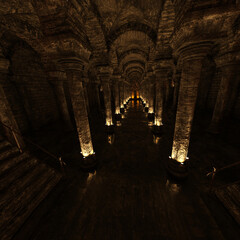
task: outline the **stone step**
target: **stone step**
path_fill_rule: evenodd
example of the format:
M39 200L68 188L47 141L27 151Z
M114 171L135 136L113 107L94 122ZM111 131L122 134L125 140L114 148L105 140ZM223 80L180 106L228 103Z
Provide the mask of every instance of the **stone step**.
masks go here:
M8 222L12 220L21 210L23 207L27 207L28 203L29 204L31 205L31 201L38 195L40 191L52 176L51 171L52 170L47 169L42 165L38 167L40 168L35 176L32 180L33 180L25 189L16 196L15 195L14 199L5 206L4 209L1 209L2 212L4 217L2 222L0 224L0 229L4 226L8 224Z
M0 151L6 147L10 146L10 143L9 142L4 140L5 141L1 141L0 144Z
M8 171L15 166L21 162L25 159L29 157L29 154L25 152L24 153L15 155L15 156L5 159L0 162L0 177L3 174L7 171Z
M6 146L8 147L4 148L4 151L0 153L0 161L5 160L3 159L8 158L12 156L13 155L17 155L15 154L19 153L19 149L16 147Z
M27 171L27 173L14 181L8 186L5 189L5 191L1 191L0 194L0 209L4 209L8 203L14 200L24 189L28 187L28 185L32 184L33 181L34 183L34 179L40 175L44 171L46 171L46 167L42 164L41 165L37 164L38 165L34 165L33 169L30 170L32 171Z
M30 215L33 211L39 204L47 195L51 190L58 182L61 178L60 175L56 175L52 170L48 170L35 182L32 185L25 189L24 193L22 194L22 198L14 201L14 205L11 206L17 206L13 210L8 208L5 212L8 217L3 219L5 220L3 224L0 224L0 239L4 240L11 239L12 237Z
M229 212L238 224L240 225L240 201L239 183L233 184L226 187L216 189L215 192L215 193L217 197L221 202L224 206Z
M6 188L13 182L18 178L22 178L20 177L27 173L27 171L31 171L35 166L37 164L37 160L33 158L31 159L28 158L23 161L25 162L21 162L18 164L13 168L12 168L10 172L9 171L4 174L0 176L0 191L1 191Z

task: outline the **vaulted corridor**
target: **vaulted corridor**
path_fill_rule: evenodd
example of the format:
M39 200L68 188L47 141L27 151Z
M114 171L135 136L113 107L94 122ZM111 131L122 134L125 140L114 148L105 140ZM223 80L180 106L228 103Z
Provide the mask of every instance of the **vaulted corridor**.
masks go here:
M240 43L240 0L17 0L0 0L0 240L7 240L69 240L134 239L155 240L218 239L231 240L240 239Z

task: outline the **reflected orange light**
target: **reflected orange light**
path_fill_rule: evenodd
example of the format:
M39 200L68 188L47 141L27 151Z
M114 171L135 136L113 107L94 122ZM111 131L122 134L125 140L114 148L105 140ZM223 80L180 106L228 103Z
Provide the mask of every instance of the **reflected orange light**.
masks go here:
M136 93L137 98L139 98L140 97L139 92L138 90Z

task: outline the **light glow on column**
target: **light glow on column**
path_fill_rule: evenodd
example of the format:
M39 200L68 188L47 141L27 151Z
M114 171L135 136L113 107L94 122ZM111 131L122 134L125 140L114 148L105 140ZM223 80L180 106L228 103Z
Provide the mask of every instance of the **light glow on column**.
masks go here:
M155 118L155 120L154 125L158 126L162 126L163 124L161 119Z
M82 144L81 149L81 153L83 156L83 158L85 158L91 155L94 155L95 153L93 149L92 144Z
M106 121L106 126L110 126L113 125L112 119L111 118L107 118Z
M174 140L173 145L172 151L171 158L181 163L183 163L189 158L187 157L188 151L188 142L190 141L186 140L187 141L181 140L183 141L179 144L177 144Z
M115 114L120 114L120 108L118 107L116 107L115 112Z
M154 112L154 111L153 107L149 107L149 109L148 113L153 114Z

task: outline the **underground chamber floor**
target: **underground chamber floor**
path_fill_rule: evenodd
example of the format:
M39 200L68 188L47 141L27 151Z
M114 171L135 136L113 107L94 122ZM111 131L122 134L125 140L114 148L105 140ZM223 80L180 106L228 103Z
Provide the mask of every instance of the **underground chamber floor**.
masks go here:
M45 239L58 240L62 239L77 240L89 240L93 239L100 240L121 240L134 239L138 240L173 239L226 239L202 198L196 184L190 179L181 183L175 182L168 177L165 167L166 158L169 154L170 146L167 140L161 139L158 144L154 143L151 129L148 125L147 114L143 111L143 107L139 101L131 101L128 105L120 126L115 129L114 141L107 142L109 137L105 136L106 143L98 143L96 153L101 166L94 172L90 173L73 172L73 175L62 181L57 187L34 212L14 239L23 239L40 240Z

